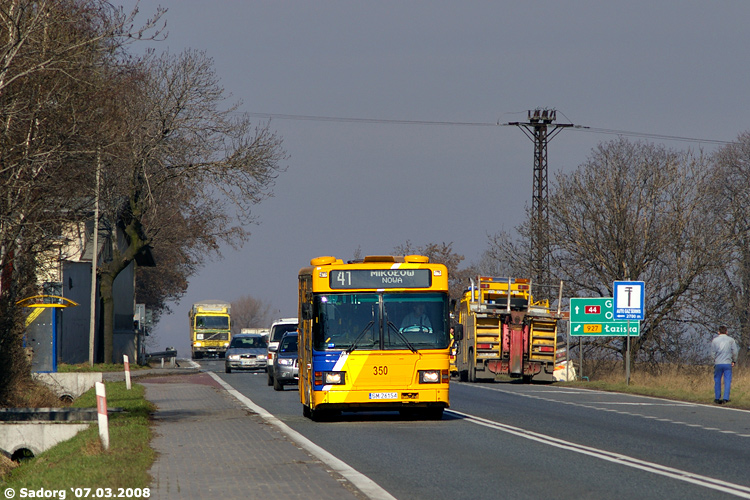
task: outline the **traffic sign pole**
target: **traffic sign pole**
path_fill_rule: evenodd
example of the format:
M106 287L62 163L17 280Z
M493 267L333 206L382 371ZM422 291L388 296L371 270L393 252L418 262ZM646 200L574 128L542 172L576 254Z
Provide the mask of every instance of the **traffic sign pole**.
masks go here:
M626 385L629 386L630 378L630 335L627 335L627 339L626 362ZM629 326L630 322L628 319L628 332L630 331L630 327Z

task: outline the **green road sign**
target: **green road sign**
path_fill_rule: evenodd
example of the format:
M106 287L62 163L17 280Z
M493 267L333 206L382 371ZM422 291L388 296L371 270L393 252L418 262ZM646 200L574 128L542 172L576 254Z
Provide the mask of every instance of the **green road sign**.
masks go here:
M570 298L570 336L627 336L629 327L629 336L640 336L640 321L615 320L613 309L614 302L613 298Z

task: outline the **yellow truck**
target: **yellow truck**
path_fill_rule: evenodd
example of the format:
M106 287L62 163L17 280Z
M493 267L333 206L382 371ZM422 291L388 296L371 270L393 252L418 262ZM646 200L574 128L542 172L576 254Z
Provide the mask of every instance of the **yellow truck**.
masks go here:
M193 304L189 312L192 359L198 359L208 356L217 356L223 359L231 339L231 304L221 301L208 300Z
M530 280L501 277L485 277L479 276L476 283L472 279L472 285L462 296L459 307L457 323L454 327L454 339L457 344L456 367L460 381L495 380L497 375L508 375L513 378L523 378L524 382L537 381L553 381L557 350L558 323L563 317L560 311L550 310L548 300L533 302ZM558 303L560 305L562 290L561 282Z

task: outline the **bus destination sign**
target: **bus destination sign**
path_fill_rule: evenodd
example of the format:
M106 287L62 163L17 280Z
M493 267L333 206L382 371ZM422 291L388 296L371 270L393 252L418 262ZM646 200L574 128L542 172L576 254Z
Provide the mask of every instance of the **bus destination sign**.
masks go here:
M431 269L379 269L377 270L332 270L329 277L331 289L373 289L396 288L429 288L431 284Z

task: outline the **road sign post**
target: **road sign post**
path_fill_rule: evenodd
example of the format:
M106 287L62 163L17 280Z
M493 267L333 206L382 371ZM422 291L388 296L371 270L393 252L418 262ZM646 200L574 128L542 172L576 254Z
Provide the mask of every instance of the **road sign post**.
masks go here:
M626 371L627 383L629 383L630 336L640 336L640 321L620 320L615 319L615 298L570 298L570 336L627 336L626 360L627 366ZM582 367L578 370L582 372Z

